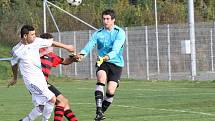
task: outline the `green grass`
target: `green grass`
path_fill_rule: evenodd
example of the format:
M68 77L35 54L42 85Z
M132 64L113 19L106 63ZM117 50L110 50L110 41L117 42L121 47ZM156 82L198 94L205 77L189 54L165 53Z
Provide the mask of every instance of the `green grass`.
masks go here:
M0 79L7 79L9 75L10 77L12 73L11 68L9 61L0 61ZM12 45L0 43L0 58L9 58L10 56L10 52L11 48L10 46Z
M212 81L146 81L126 80L122 80L119 88L115 96L113 104L110 108L106 113L106 117L105 121L214 121L215 115L215 83ZM52 84L58 87L71 102L72 108L75 112L80 121L92 121L95 115L94 93L95 81L91 80L86 81L75 81L65 78L55 78ZM15 87L6 88L6 81L1 80L2 84L0 87L1 96L0 94L0 116L2 121L16 121L26 115L30 111L32 107L31 98L28 92L24 86L21 79Z

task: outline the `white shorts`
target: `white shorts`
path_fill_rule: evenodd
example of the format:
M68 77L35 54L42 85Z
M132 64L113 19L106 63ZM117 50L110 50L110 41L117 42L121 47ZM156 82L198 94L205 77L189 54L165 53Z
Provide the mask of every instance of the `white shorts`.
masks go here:
M45 105L47 101L48 102L50 99L51 101L51 98L55 96L54 93L49 90L47 84L45 83L41 84L37 83L31 83L27 85L26 86L28 90L29 90L32 95L32 101L35 106L41 105Z

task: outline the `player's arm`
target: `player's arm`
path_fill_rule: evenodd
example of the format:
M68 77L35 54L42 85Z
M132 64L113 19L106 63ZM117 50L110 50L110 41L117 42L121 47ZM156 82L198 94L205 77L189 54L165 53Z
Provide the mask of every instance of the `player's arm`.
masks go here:
M74 52L75 51L75 47L72 45L67 45L53 40L53 38L47 39L41 38L37 38L36 37L37 41L35 41L35 45L39 46L39 48L50 47L50 46L62 48L68 50L70 52Z
M64 65L68 65L74 62L78 62L81 60L79 59L84 57L84 55L82 54L77 54L72 53L68 55L70 56L69 57L62 59L64 60L60 63ZM80 56L81 56L81 57L80 57Z
M120 31L117 35L117 36L112 48L112 51L107 54L106 56L110 57L108 58L110 59L114 58L119 52L123 46L125 41L125 32L124 31Z
M18 69L18 64L14 64L16 65L12 65L12 69L13 77L8 83L8 87L11 86L15 85L17 81Z
M52 58L52 67L57 67L59 64L68 65L74 62L77 62L74 57L74 53L73 55L69 55L69 57L62 58L54 53L49 53L49 56L53 57Z
M95 46L97 43L97 32L95 32L92 36L89 41L85 46L80 52L81 53L77 54L77 57L79 61L80 61L88 55Z
M55 47L63 48L69 51L70 52L74 52L75 51L75 47L72 45L68 45L55 41L53 41L52 46Z
M66 65L68 65L76 61L72 58L71 57L67 57L66 59L65 57L61 64Z

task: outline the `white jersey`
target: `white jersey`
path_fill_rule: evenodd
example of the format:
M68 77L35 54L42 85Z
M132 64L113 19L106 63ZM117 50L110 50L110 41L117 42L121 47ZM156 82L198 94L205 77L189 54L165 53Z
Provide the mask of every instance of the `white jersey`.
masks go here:
M36 38L33 43L25 45L20 42L15 46L13 48L11 54L12 52L13 59L12 57L11 64L13 65L18 64L21 73L25 84L28 85L32 83L37 83L37 82L41 84L42 81L42 84L46 83L46 81L41 69L41 64L39 52L39 48L45 47L49 47L51 46L53 42L52 39L46 40L45 40L41 38Z

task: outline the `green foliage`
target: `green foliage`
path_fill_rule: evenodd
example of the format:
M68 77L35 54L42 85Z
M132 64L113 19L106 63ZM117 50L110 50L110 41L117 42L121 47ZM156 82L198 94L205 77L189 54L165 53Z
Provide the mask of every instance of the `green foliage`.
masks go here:
M116 11L117 15L117 24L124 27L135 26L151 25L155 24L154 11L154 0L138 0L137 5L131 5L128 0L83 0L81 5L77 6L72 6L68 4L66 0L48 0L53 3L74 15L97 28L101 26L101 12L105 9L112 8ZM4 41L9 43L14 42L18 39L19 31L20 27L24 24L30 24L35 26L38 33L41 33L43 30L43 0L1 0L0 3L0 42ZM157 0L158 23L160 24L183 23L187 22L188 10L187 11L188 4L186 0ZM61 31L85 30L90 28L52 6L49 6L56 21L59 26ZM215 19L215 0L195 0L195 15L196 21L210 21ZM55 32L56 28L48 12L47 13L47 28L48 32Z
M9 61L0 61L0 80L6 80L10 78L12 74L10 63ZM9 58L10 56L10 52L9 54L11 47L10 49L9 45L1 43L0 46L0 58Z
M164 24L179 23L185 23L186 21L186 14L185 14L187 10L186 11L186 7L185 4L181 3L176 3L178 4L174 3L165 1L159 1L158 4L158 20L159 22Z

